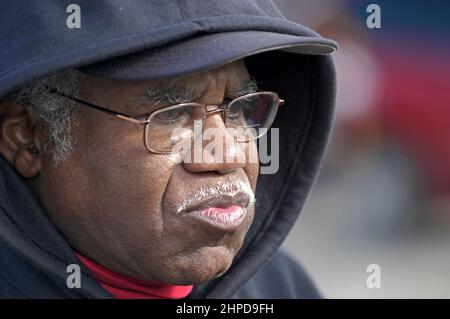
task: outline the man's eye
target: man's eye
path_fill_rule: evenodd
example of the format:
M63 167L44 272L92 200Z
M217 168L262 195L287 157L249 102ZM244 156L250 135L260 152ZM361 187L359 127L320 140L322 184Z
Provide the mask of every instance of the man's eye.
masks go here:
M170 110L159 113L155 115L155 118L162 122L167 123L171 123L176 121L180 119L184 116L186 112L182 110L178 109L173 109L175 110Z
M227 114L228 118L233 120L239 118L242 114L242 107L235 107L231 109L230 109Z
M249 100L242 100L237 103L233 104L230 108L227 115L230 120L238 119L248 113L254 106L254 105L253 101Z

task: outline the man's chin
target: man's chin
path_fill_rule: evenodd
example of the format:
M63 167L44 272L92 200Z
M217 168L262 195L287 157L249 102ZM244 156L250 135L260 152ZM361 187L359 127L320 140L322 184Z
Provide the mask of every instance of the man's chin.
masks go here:
M206 247L190 255L178 256L170 260L171 265L163 272L158 277L162 283L176 285L192 285L204 283L224 275L231 265L235 255L228 250L222 247Z

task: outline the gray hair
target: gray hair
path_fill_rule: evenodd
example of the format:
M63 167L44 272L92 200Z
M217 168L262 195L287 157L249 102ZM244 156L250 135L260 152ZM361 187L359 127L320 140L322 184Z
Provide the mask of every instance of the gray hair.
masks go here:
M80 73L74 70L63 72L48 76L35 81L28 85L10 94L4 99L13 100L24 106L29 110L36 113L45 125L46 133L49 139L44 143L44 150L48 152L51 145L52 163L55 167L61 161L67 158L73 150L73 142L71 132L71 125L73 121L73 115L74 101L63 97L50 91L52 88L69 95L77 97L79 89Z

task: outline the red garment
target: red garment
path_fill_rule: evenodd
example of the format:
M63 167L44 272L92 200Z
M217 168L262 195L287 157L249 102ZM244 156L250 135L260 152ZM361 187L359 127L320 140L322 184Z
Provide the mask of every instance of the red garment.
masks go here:
M90 270L93 275L99 282L102 287L118 299L178 299L187 297L191 292L193 288L193 285L187 286L182 286L161 284L157 284L145 281L141 281L115 272L76 252L77 256L84 265Z

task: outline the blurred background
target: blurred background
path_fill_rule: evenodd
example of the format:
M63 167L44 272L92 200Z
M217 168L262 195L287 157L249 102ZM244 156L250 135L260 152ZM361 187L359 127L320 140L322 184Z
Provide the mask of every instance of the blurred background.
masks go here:
M335 55L339 85L336 124L322 170L310 198L286 242L287 248L299 258L326 298L450 298L450 2L438 0L419 1L307 0L276 0L277 5L289 19L299 22L338 42L340 47ZM381 11L381 29L369 29L365 23L369 15L366 11L370 3L379 4ZM381 288L368 288L366 281L369 274L366 267L371 264L379 264L381 272Z

